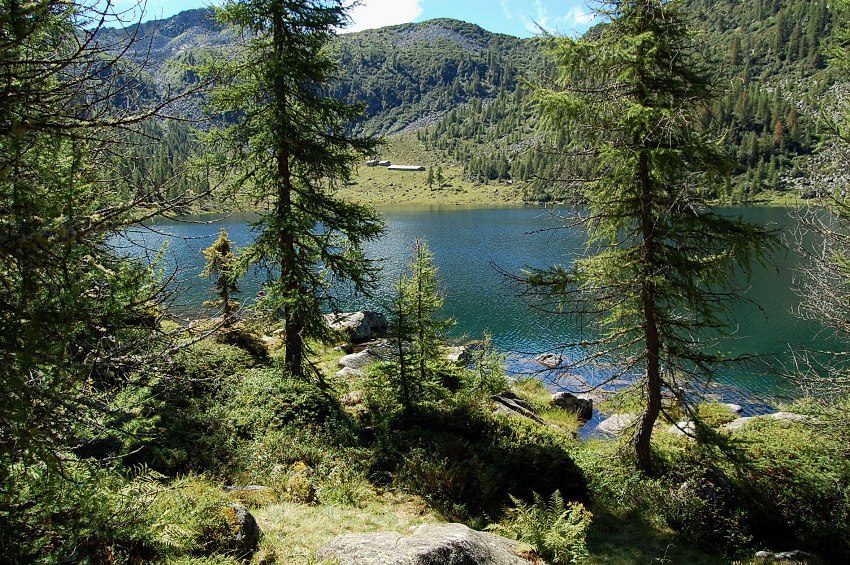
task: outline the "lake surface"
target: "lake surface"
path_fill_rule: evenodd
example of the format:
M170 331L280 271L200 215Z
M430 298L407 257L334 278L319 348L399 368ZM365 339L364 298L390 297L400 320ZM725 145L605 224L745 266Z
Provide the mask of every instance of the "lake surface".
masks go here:
M383 311L393 282L409 261L416 239L425 239L433 252L446 295L444 315L457 321L452 337L478 339L486 329L492 333L495 346L509 354L509 370L513 373L536 371L541 367L530 359L542 352L559 350L559 346L580 336L583 329L563 317L543 315L517 296L520 289L499 271L518 273L525 267L542 267L570 263L581 251L582 233L561 228L551 212L536 207L504 209L464 209L442 208L382 210L387 223L387 235L367 247L370 257L381 260L384 274L380 290L373 299L354 298L349 301L353 309L367 308ZM754 267L751 279L740 278L740 285L749 287L745 295L748 301L737 305L731 314L729 333L734 336L722 345L730 355L760 352L763 363L720 368L716 392L722 399L739 401L753 414L764 409L770 397L793 394L793 388L782 375L782 364L789 361L789 347L812 346L825 336L822 328L814 322L797 319L792 312L799 300L792 288L793 271L799 259L788 251L779 251L767 265ZM211 282L198 276L203 266L201 251L213 242L222 226L227 229L237 247L249 244L254 234L248 224L250 216L234 215L222 218L192 218L184 222L160 222L151 226L151 231L136 231L112 244L133 256L152 258L165 241L169 246L163 258L164 273L177 272L175 283L182 290L174 311L196 317L201 302L210 298ZM794 226L785 208L743 208L723 210L754 222L787 230ZM250 303L269 273L254 272L242 284L242 298ZM592 381L595 376L586 373L581 376Z

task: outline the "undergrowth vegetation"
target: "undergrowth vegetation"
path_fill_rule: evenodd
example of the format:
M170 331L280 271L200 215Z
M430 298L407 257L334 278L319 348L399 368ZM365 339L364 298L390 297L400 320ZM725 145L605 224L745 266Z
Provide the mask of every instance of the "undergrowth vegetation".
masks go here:
M165 561L177 563L237 562L241 550L232 544L232 505L242 504L258 517L264 533L253 562L315 562L314 551L343 531L398 530L429 521L461 521L479 529L488 528L528 544L548 563L637 563L666 558L671 562L714 563L736 558L749 563L756 550L800 548L818 555L811 563L843 562L850 557L850 468L842 433L829 433L809 420L754 419L741 429L723 433L727 440L722 449L656 430L657 474L649 478L636 472L616 439L577 440L569 417L552 415L555 426L493 413L490 397L505 381L494 365L459 367L441 361L429 364L433 376L414 407L403 408L397 390L386 384L393 363L378 364L364 377L352 377L335 387L291 379L279 368L276 353L267 356L205 338L177 353L169 370L152 382L133 427L138 433L108 446L114 458L94 459L68 453L62 480L45 467L17 467L1 481L4 492L13 493L14 512L1 512L3 549L19 561L48 561L55 555L90 562ZM548 392L537 382L522 380L512 384L513 390L546 417ZM710 403L698 409L709 426L720 426L731 419L725 407ZM28 500L52 501L29 506Z

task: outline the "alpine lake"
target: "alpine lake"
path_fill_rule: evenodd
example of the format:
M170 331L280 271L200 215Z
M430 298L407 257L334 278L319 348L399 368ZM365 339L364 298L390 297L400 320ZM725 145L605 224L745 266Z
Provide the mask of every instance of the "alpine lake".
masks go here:
M508 375L532 374L549 382L552 389L576 387L575 377L592 384L608 376L585 368L580 375L547 370L533 358L546 352L561 354L567 360L581 352L563 345L587 337L587 328L568 316L545 313L521 296L523 288L505 273L519 274L525 268L543 268L558 264L567 265L583 252L583 232L566 227L558 216L569 212L532 206L513 208L380 208L386 222L386 235L367 245L368 256L379 261L383 271L377 291L371 299L351 295L345 287L336 289L348 310L370 309L386 312L394 283L409 263L416 239L424 239L433 253L446 300L441 315L456 322L448 338L460 341L481 339L485 331L490 331L495 349L507 355ZM792 366L792 350L832 348L831 334L816 322L800 319L794 313L800 301L794 282L803 259L783 246L762 263L753 264L750 274L740 273L735 282L745 298L732 305L727 317L726 338L715 344L726 356L756 356L746 363L730 363L719 367L707 391L710 398L740 404L748 415L767 412L777 401L793 397L797 390L786 374ZM211 298L211 280L199 277L204 264L202 251L214 241L223 226L237 248L250 244L255 234L250 224L256 215L236 214L212 216L189 216L177 221L163 220L112 239L111 244L122 253L153 261L161 251L159 267L166 276L173 275L172 288L178 291L172 312L186 319L207 315L201 303ZM792 234L796 224L787 208L723 208L721 212ZM253 302L264 281L275 273L257 269L241 280L239 298L247 307Z

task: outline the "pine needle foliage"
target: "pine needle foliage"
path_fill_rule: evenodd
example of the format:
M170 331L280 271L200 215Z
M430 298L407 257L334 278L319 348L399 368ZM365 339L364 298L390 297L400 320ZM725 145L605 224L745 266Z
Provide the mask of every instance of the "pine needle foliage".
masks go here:
M440 319L437 315L444 303L445 298L440 286L433 254L424 240L417 240L407 273L399 278L391 306L391 318L389 332L397 346L398 366L395 376L400 401L404 409L409 409L426 397L434 395L427 393L438 391L441 387L435 377L443 346L444 332L455 323L450 319Z
M767 229L713 212L703 200L709 188L728 172L728 161L717 141L699 127L699 116L713 96L711 77L677 2L654 0L616 0L604 3L600 15L607 23L582 39L544 38L559 72L550 85L539 87L536 94L545 129L566 142L559 179L582 206L568 221L588 231L585 255L568 266L528 271L529 294L556 302L558 308L577 316L594 336L578 344L587 354L572 365L610 363L611 378L638 378L643 410L633 430L634 463L641 471L652 472L650 437L660 412L663 389L679 396L682 380L704 382L711 377L714 364L725 358L715 339L727 326L727 306L735 297L736 269L748 272L752 258L762 258L774 241Z
M211 109L233 124L210 133L205 140L215 152L208 164L228 176L234 189L251 195L270 210L257 224L259 234L254 243L242 251L243 264L269 268L270 280L259 308L284 321L285 367L291 374L305 378L310 372L307 361L309 341L329 341L331 335L321 311L338 309L338 302L329 290L332 283L350 285L355 292L370 293L378 270L365 256L362 244L381 235L384 224L373 210L335 198L334 190L349 179L355 162L374 152L376 139L351 136L346 128L361 110L326 94L326 85L333 77L336 68L327 48L336 31L347 22L345 3L340 0L229 0L217 12L218 21L238 27L243 43L232 59L218 63L205 70L220 81L212 97Z

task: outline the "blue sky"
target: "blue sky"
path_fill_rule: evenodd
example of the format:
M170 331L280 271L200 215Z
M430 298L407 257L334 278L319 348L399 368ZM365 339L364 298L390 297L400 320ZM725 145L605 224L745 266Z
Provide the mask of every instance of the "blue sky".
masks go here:
M583 0L361 0L362 5L356 7L350 12L355 22L350 31L442 17L449 17L475 23L490 31L504 33L521 37L529 37L537 33L537 24L548 31L569 35L583 32L593 23L589 9ZM147 0L145 20L166 17L184 10L216 4L216 0ZM138 5L141 0L112 0L115 10L128 10Z

